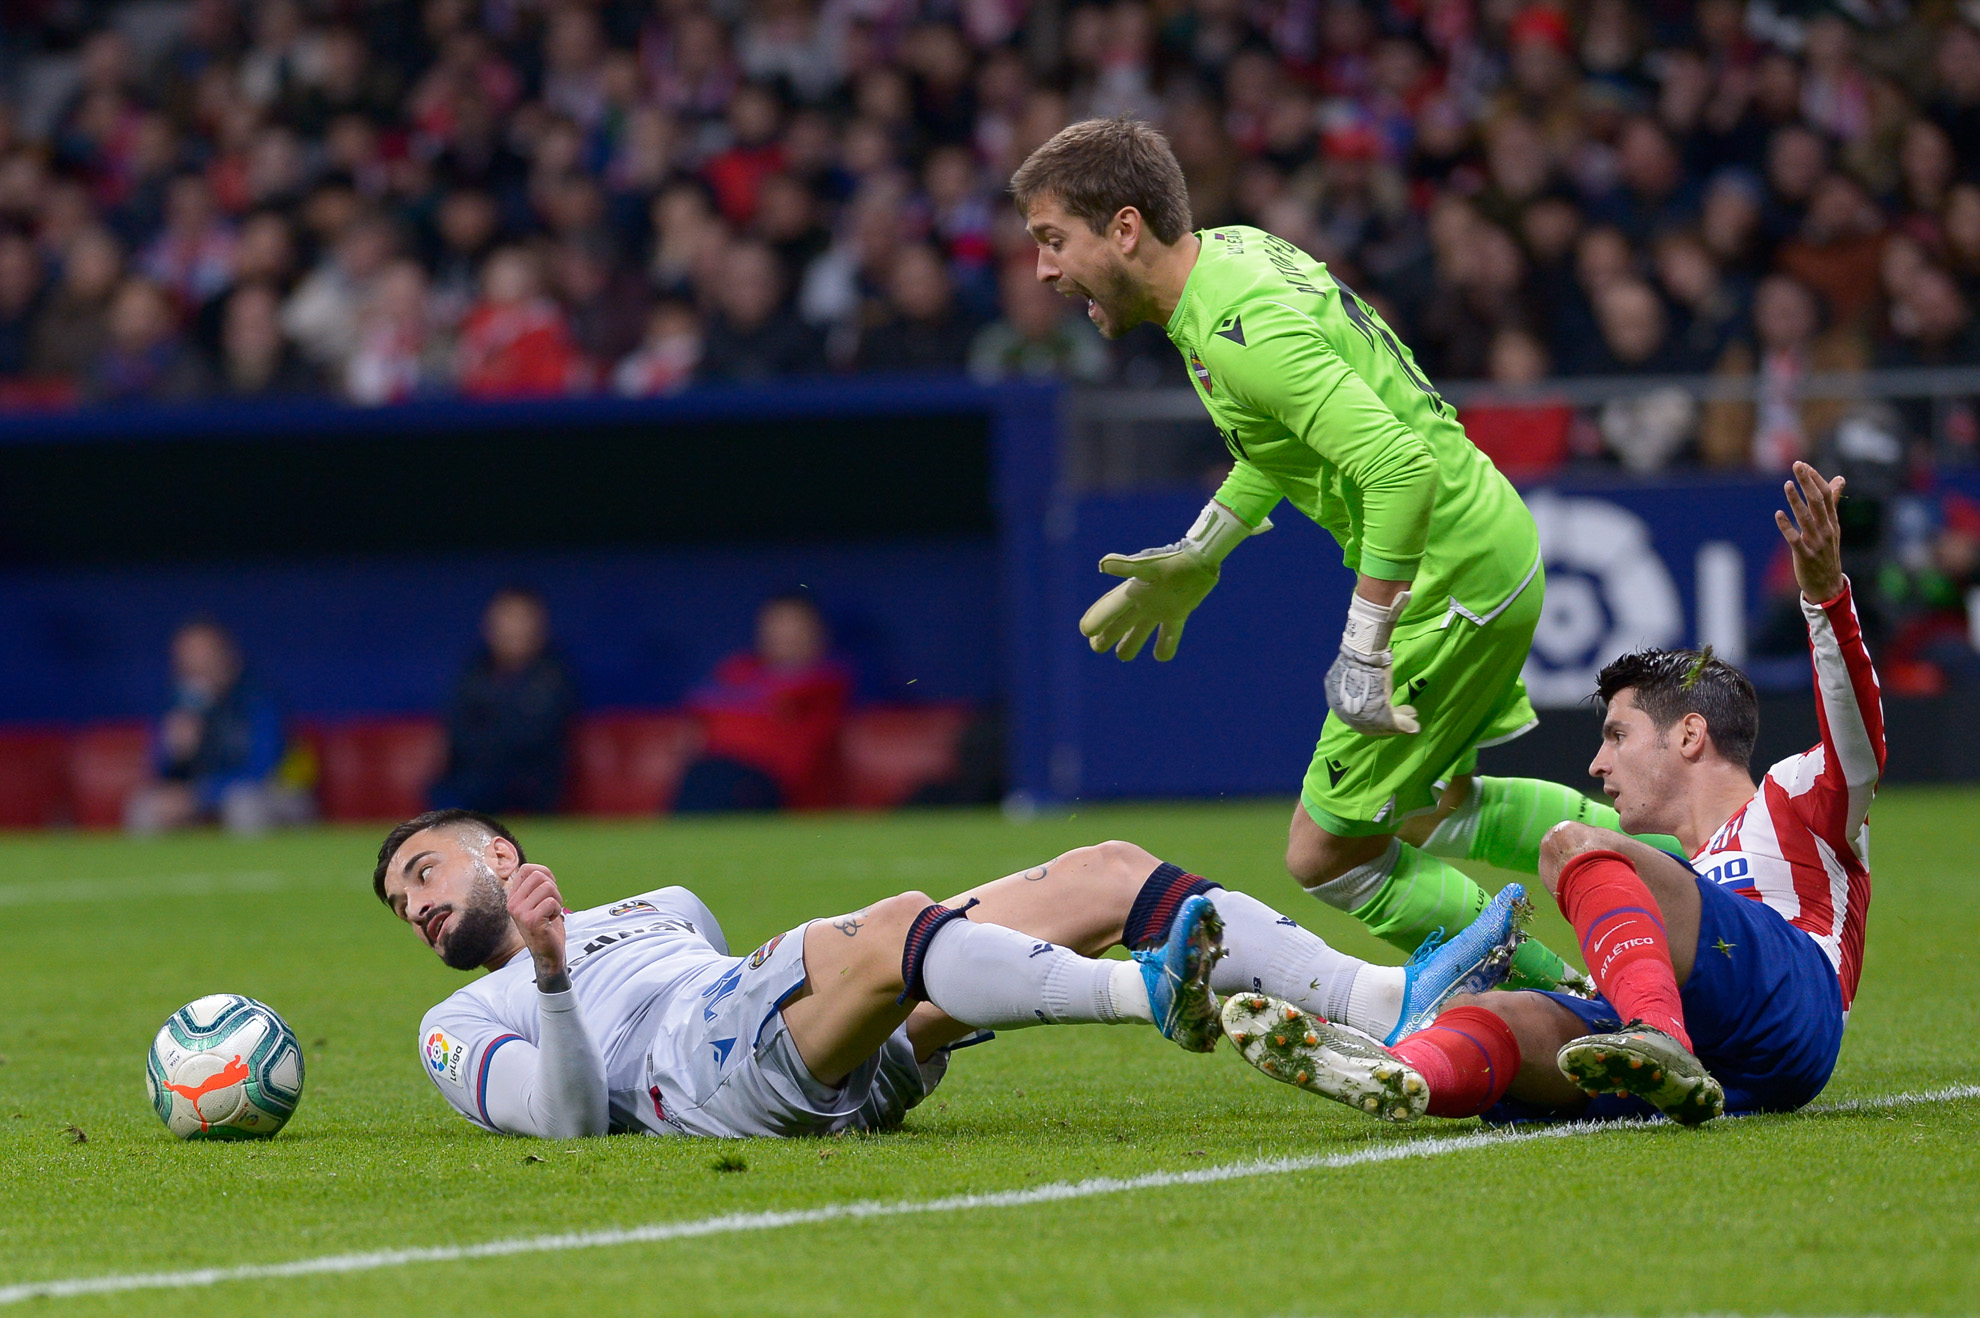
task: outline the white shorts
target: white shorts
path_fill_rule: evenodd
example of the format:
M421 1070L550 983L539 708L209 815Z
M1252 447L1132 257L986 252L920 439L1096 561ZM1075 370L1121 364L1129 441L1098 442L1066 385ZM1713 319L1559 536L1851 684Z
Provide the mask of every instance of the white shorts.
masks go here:
M648 1050L648 1073L665 1125L677 1134L716 1137L825 1135L845 1129L890 1129L933 1090L947 1067L947 1049L920 1065L903 1026L837 1086L824 1086L809 1073L784 1023L780 1008L805 984L804 925L774 938L748 956L712 963L675 990L693 1003L691 1012L671 1012Z

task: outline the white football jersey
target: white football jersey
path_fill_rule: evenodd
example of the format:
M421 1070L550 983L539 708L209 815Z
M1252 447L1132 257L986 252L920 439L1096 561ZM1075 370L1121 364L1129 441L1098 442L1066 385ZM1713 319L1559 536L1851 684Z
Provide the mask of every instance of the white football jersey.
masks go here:
M695 996L674 991L712 965L731 960L723 931L709 909L686 887L670 887L566 915L569 974L586 1026L604 1059L612 1129L638 1131L655 1126L647 1054L669 1002ZM524 949L501 968L457 991L425 1014L418 1033L423 1068L449 1103L476 1125L496 1130L488 1115L487 1094L490 1061L504 1045L517 1040L538 1043L538 996L531 957Z

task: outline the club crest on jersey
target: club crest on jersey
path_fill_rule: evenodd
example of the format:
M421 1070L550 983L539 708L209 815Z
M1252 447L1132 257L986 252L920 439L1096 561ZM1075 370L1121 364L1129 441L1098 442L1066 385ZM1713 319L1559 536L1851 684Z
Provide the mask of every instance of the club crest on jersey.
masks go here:
M457 1085L461 1083L461 1070L465 1052L464 1045L453 1039L442 1030L436 1028L428 1034L423 1049L425 1061L435 1078L445 1078Z
M617 904L609 908L608 915L612 917L618 917L640 912L647 912L658 913L658 908L652 903L643 899L632 899Z
M1213 383L1208 369L1197 352L1192 350L1189 357L1189 363L1192 373L1200 383L1206 393L1213 392Z
M780 933L762 945L751 954L747 961L747 967L752 970L760 968L774 952L785 936Z

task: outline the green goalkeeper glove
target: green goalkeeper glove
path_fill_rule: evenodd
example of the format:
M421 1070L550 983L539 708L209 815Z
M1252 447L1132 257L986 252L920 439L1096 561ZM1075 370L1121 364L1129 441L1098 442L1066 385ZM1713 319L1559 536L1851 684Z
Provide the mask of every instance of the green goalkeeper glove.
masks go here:
M1175 655L1187 617L1217 583L1221 561L1243 540L1273 528L1269 517L1254 529L1217 501L1208 502L1183 541L1130 554L1107 554L1099 563L1100 572L1128 579L1095 602L1080 620L1080 629L1096 653L1113 648L1122 662L1135 659L1151 635L1160 631L1153 657L1163 663Z

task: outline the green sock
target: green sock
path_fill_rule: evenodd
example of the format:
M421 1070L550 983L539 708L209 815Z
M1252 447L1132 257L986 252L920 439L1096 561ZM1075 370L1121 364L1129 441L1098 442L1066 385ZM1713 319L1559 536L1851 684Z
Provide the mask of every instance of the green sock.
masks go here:
M1314 891L1322 900L1359 899L1349 912L1381 939L1412 954L1431 933L1441 928L1448 937L1471 923L1488 902L1488 895L1473 879L1436 857L1396 840L1380 858ZM1515 988L1556 988L1570 971L1560 956L1530 937L1517 950L1505 986Z
M1466 803L1440 823L1423 848L1436 856L1475 859L1522 874L1538 874L1540 841L1554 825L1570 820L1621 832L1619 815L1613 808L1570 787L1538 779L1477 776ZM1662 835L1643 835L1637 839L1659 849L1683 851L1676 839Z

